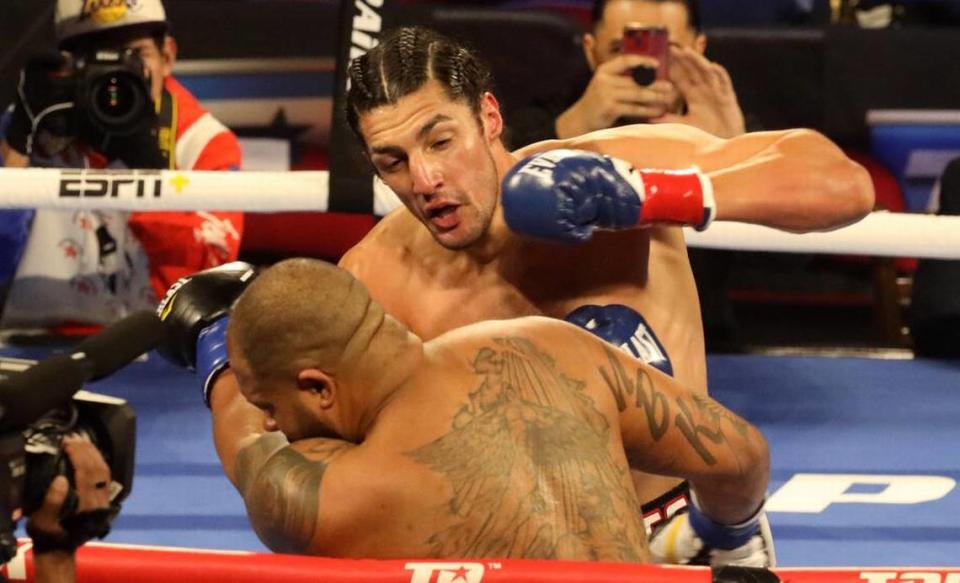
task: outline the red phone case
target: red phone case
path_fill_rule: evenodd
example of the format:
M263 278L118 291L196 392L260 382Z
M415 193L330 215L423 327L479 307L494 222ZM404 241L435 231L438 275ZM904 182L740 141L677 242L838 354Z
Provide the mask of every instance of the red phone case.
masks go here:
M667 80L669 68L669 36L666 28L656 27L627 26L624 30L622 42L622 53L627 54L634 54L648 56L658 59L659 64L656 74L656 80Z

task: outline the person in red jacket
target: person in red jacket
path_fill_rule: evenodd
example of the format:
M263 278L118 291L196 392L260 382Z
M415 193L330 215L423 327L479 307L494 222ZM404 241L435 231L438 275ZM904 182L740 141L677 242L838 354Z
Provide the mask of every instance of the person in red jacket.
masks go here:
M202 107L198 100L171 76L177 52L161 0L109 1L57 0L55 23L60 52L32 59L23 69L16 102L6 117L0 154L6 167L125 168L204 170L238 170L242 154L236 136ZM0 327L56 327L65 323L106 324L134 310L152 306L171 283L190 273L236 259L244 219L240 212L181 212L41 211L0 210L0 236L6 251L0 255L0 285L8 288ZM143 84L155 107L145 107L144 119L130 135L113 134L89 122L91 105L75 101L78 74L65 72L86 70L106 52L143 68ZM69 102L68 116L60 105Z

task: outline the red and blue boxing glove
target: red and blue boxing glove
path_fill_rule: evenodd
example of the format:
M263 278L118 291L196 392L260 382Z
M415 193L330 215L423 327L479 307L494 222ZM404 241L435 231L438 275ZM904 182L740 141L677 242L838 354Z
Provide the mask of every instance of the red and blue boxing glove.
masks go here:
M590 240L595 229L622 230L663 223L693 226L702 230L713 220L716 207L710 178L696 169L677 171L655 170L637 170L625 161L588 151L561 149L544 152L527 158L508 171L502 183L502 205L507 224L514 232L547 240L572 243Z

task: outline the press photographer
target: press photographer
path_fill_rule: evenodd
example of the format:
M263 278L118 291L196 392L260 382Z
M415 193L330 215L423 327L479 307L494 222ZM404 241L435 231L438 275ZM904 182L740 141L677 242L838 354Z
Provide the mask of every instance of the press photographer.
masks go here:
M0 121L0 156L7 167L36 167L132 169L235 170L241 166L241 152L235 136L200 105L196 99L171 76L177 53L161 0L57 0L55 18L57 49L29 59L20 73L15 102ZM129 213L113 211L60 211L42 210L0 210L0 302L6 290L6 304L0 324L4 328L57 328L67 324L104 325L138 309L148 309L171 284L184 275L236 259L242 227L242 212Z

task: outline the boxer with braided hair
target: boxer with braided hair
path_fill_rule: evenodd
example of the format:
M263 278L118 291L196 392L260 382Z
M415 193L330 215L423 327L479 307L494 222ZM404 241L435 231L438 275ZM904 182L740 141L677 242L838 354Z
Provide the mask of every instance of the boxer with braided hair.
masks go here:
M358 138L363 141L363 136L359 129L359 117L361 113L382 105L395 102L432 80L437 80L444 88L449 98L464 103L478 116L480 112L480 97L493 89L493 79L490 70L474 53L465 48L451 43L444 37L428 29L419 27L403 27L390 37L391 50L380 53L376 62L356 58L349 67L351 86L347 119Z

